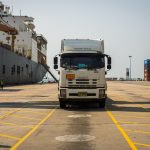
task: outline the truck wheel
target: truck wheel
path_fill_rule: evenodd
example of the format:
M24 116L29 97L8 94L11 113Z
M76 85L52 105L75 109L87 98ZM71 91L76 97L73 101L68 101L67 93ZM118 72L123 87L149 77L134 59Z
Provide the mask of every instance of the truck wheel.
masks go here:
M60 108L65 108L66 106L65 102L60 101Z
M99 103L99 107L102 108L104 108L105 107L106 99L102 99Z

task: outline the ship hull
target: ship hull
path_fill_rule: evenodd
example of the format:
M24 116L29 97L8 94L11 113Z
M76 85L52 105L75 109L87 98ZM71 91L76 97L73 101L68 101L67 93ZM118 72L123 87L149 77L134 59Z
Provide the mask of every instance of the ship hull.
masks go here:
M5 85L10 84L26 84L35 83L41 81L45 75L47 71L46 70L42 65L35 62L31 60L19 55L14 53L9 50L5 49L7 48L0 47L0 80L3 80L5 84Z

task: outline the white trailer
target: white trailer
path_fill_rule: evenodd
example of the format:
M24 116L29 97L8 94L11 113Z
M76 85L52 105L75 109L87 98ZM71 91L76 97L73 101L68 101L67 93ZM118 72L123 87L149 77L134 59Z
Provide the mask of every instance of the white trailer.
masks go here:
M111 57L105 54L104 53L104 41L102 40L79 39L78 39L63 39L61 42L61 53L55 56L54 61L54 69L58 69L59 68L59 92L58 97L59 95L60 108L65 108L67 103L80 102L98 102L100 107L105 107L105 103L107 95L106 94L107 86L105 76L106 72L105 67L105 57L107 57L107 70L111 69ZM60 61L58 61L58 56L60 57Z

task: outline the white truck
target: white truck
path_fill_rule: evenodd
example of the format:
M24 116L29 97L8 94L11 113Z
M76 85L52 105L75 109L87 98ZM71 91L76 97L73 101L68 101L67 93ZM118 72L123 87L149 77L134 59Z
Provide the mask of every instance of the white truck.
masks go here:
M60 108L65 108L67 103L80 102L98 102L99 106L103 108L104 106L105 108L105 102L107 97L106 93L107 87L105 76L106 72L105 67L105 56L107 59L107 69L110 70L111 68L111 57L108 55L104 54L104 41L102 40L80 39L63 39L61 42L61 53L55 56L54 59L54 69L58 70L59 76L59 82L58 86L59 93L58 95L60 104ZM58 61L58 57L60 58Z

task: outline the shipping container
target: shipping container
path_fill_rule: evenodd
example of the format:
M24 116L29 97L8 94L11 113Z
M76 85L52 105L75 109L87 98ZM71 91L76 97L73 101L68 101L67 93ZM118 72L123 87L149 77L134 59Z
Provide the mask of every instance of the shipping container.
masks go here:
M150 68L148 68L144 69L145 74L146 73L149 73L150 72Z
M149 65L144 65L144 70L150 70L150 65L148 66Z
M150 75L150 70L146 70L145 69L144 74Z
M144 81L150 81L150 78L144 78Z
M144 66L145 68L149 68L150 66L150 64L145 64Z
M150 81L150 59L146 59L145 61L144 59L144 80L146 81Z
M150 77L150 75L146 73L144 73L144 77Z
M144 60L144 65L145 65L149 64L150 66L150 59L146 59L148 60Z
M144 76L144 81L150 81L150 77Z

